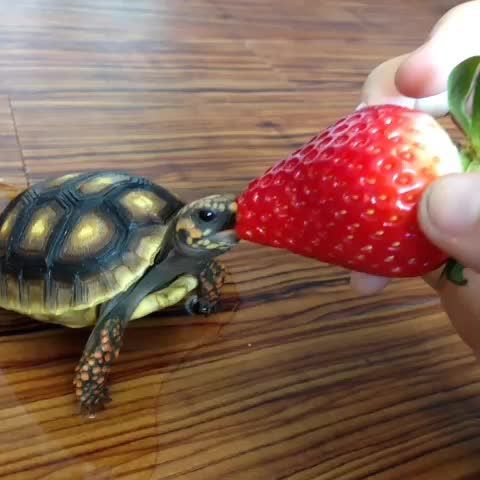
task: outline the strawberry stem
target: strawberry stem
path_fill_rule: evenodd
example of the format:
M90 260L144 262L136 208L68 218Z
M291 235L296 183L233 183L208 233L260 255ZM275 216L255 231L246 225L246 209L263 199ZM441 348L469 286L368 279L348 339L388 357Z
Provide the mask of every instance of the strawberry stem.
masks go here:
M467 281L464 276L464 269L465 267L454 259L449 259L446 264L443 270L441 275L445 275L448 280L455 284L459 286L463 286L467 284Z

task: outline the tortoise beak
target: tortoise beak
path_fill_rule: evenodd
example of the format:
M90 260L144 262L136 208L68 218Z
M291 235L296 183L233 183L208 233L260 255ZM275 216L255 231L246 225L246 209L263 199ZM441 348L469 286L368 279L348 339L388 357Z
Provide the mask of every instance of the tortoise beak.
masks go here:
M225 243L234 244L239 241L236 231L236 217L237 205L236 200L228 204L228 210L229 214L224 225L222 226L222 230L215 234L213 238L217 241Z
M227 220L222 229L223 231L230 230L235 230L236 228L236 218L237 220L236 214L237 213L233 212L228 216Z
M212 240L216 242L228 244L234 244L238 242L239 241L235 228L228 228L230 229L225 229L213 235Z

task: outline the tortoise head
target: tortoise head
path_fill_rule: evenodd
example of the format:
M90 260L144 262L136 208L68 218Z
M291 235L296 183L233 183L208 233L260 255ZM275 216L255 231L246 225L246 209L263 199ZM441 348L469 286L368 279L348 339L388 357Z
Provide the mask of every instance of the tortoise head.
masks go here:
M238 243L238 239L235 230L237 204L235 196L230 194L218 194L205 197L187 204L179 213L176 219L175 230L175 246L180 249L183 254L216 256L226 252Z

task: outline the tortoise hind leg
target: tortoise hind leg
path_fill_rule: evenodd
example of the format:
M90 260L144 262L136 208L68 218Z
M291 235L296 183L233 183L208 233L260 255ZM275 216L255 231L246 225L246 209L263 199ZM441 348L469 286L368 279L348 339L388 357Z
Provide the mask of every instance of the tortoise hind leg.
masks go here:
M73 383L75 387L76 396L80 404L81 411L89 414L91 418L95 417L96 411L104 408L104 404L110 401L106 381L114 362L118 357L122 342L124 332L127 322L122 321L119 317L105 317L99 321L93 330L89 338L80 361L76 368Z
M200 274L200 281L198 290L198 294L194 295L187 299L186 304L187 311L192 315L199 314L207 315L215 311L221 296L221 291L225 282L226 272L225 274L225 269L221 263L217 261L213 261L208 264Z

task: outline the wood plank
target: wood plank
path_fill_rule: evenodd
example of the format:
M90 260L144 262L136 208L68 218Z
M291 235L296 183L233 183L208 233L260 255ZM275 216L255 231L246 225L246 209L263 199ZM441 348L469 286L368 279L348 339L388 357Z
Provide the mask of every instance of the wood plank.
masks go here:
M224 258L229 273L221 312L207 318L187 317L179 307L131 324L111 379L113 402L93 422L79 417L72 393L72 374L90 332L50 326L2 311L0 321L0 477L6 480L122 479L343 480L385 480L410 479L463 480L480 476L479 408L480 371L474 357L453 330L434 293L420 280L395 281L382 294L361 298L350 290L346 271L286 253L245 243ZM105 0L42 2L0 0L0 93L0 174L22 186L26 171L31 182L75 170L115 168L147 175L188 199L212 192L241 190L247 182L357 105L359 90L366 75L379 62L418 45L441 13L458 2L447 0L384 3L377 0L236 0L139 1Z
M480 446L472 435L477 425L479 372L471 356L438 309L438 300L418 282L402 282L402 288L390 287L383 296L358 299L348 288L341 270L321 267L279 252L267 251L260 260L254 247L228 255L231 278L227 292L232 309L238 299L242 303L237 313L228 311L206 322L177 315L144 321L130 327L122 354L112 378L114 401L94 423L81 422L71 403L69 377L87 334L60 329L3 338L0 359L5 383L0 393L4 450L0 456L2 478L37 478L38 474L78 478L85 473L125 478L254 478L361 478L378 473L378 478L403 478L410 473L415 477L426 468L439 476L444 466L434 463L437 449L449 446L448 458L464 471L473 470L472 459L463 467L457 457L474 456ZM384 470L395 476L383 477L380 472ZM248 260L256 259L254 268Z
M188 478L210 477L259 478L267 473L274 478L300 467L331 475L364 462L363 470L371 472L389 460L377 460L379 438L392 448L411 431L412 425L423 425L425 435L434 435L432 443L444 441L443 429L454 430L448 439L463 439L466 433L453 427L468 415L452 418L449 402L462 408L473 399L478 388L478 374L471 357L438 310L438 300L417 282L404 283L402 289L392 287L382 297L359 299L348 290L342 270L322 267L290 255L268 250L259 260L256 248L246 246L228 257L230 280L227 288L228 310L208 320L184 317L175 311L161 319L152 318L131 326L119 361L112 377L114 402L94 423L84 422L76 415L70 392L71 373L88 333L55 328L1 338L0 361L4 383L0 390L1 440L5 444L0 459L2 478L35 478L55 472L54 478L80 478L80 471L131 478L168 478L172 475ZM356 431L369 427L373 436L366 449L373 458L365 461L365 452L352 447L350 438ZM405 428L385 429L385 425L393 425L400 414ZM429 433L437 421L444 427ZM132 453L125 444L132 442L136 445ZM415 452L417 447L414 441L407 451ZM432 409L435 417L424 417ZM343 448L335 458L331 453ZM298 457L299 449L308 452Z
M325 38L321 40L255 40L246 42L255 54L271 65L282 77L288 80L297 91L307 89L329 92L332 96L338 92L360 92L365 79L372 69L387 59L404 54L418 46L419 42L418 38L389 37L386 41L384 35L369 35L368 43L356 41L352 36L339 39Z
M448 10L461 2L453 0L443 0L416 2L412 0L385 3L381 0L304 0L297 2L286 0L238 0L234 2L227 0L210 0L212 4L232 23L232 31L236 33L239 28L244 39L290 40L321 39L327 36L341 41L345 37L355 37L358 41L367 43L371 35L382 34L386 40L391 37L403 38L407 43L412 36L418 40L424 39L436 20Z
M71 390L72 373L89 332L51 328L31 333L20 332L0 338L0 363L2 370L0 385L0 441L2 445L0 472L2 478L58 478L85 478L81 475L92 475L96 478L109 478L115 472L123 473L132 468L132 478L149 479L156 463L158 439L157 432L158 413L157 404L162 385L188 356L194 350L216 337L223 322L231 318L231 312L221 313L209 324L200 319L182 316L174 310L160 322L150 320L131 327L122 353L123 361L119 361L112 381L116 383L111 392L117 399L108 413L91 422L80 417L72 401ZM226 297L234 290L227 285Z
M179 2L140 0L127 4L122 0L102 0L101 4L93 0L86 0L80 3L74 0L63 0L59 2L33 2L29 0L18 0L14 3L4 0L0 0L2 11L2 40L15 38L35 48L36 39L56 38L58 43L73 39L105 41L108 36L113 43L113 37L137 39L176 41L180 38L195 41L206 39L248 39L252 38L283 39L318 39L327 34L335 38L352 35L364 40L371 34L380 33L386 36L394 35L405 38L425 36L435 20L450 8L458 4L457 0L430 0L419 3L412 0L390 3L387 8L382 0L321 0L303 0L297 4L287 0L238 0L234 2L227 0L186 0ZM392 19L407 19L403 21L392 22Z
M19 0L14 3L4 0L0 0L2 12L3 39L15 39L22 44L27 43L34 49L36 40L55 39L60 43L67 42L73 39L83 42L88 41L104 41L108 38L121 41L127 36L131 39L144 39L168 41L180 38L194 40L218 38L227 39L232 33L232 26L216 8L205 0L185 0L181 2L142 0L127 3L122 0L104 0L100 3L94 0L85 0L81 2L73 0L63 0L59 2L36 2L29 0Z
M88 93L135 92L149 93L162 92L171 93L177 91L191 92L192 96L198 91L219 91L227 93L237 91L256 91L263 88L269 91L282 91L289 87L280 77L273 76L269 65L256 58L244 44L225 40L221 42L173 42L166 44L160 41L143 40L139 41L129 38L106 37L101 41L92 41L79 38L69 41L57 36L45 39L41 36L28 41L23 45L13 38L0 43L0 63L2 70L0 81L0 90L12 94L35 94L49 92Z
M227 189L237 192L244 188L247 182L308 139L317 130L325 127L336 118L341 107L347 113L354 105L352 95L339 102L325 95L307 93L284 92L280 94L268 93L205 94L193 96L189 94L137 94L52 95L30 98L15 97L13 102L25 160L32 172L32 178L37 181L55 172L113 167L148 175L187 198Z
M18 142L15 121L12 114L10 99L6 96L0 96L0 170L2 179L7 182L17 185L21 187L25 186L25 167ZM1 205L3 209L4 204Z

